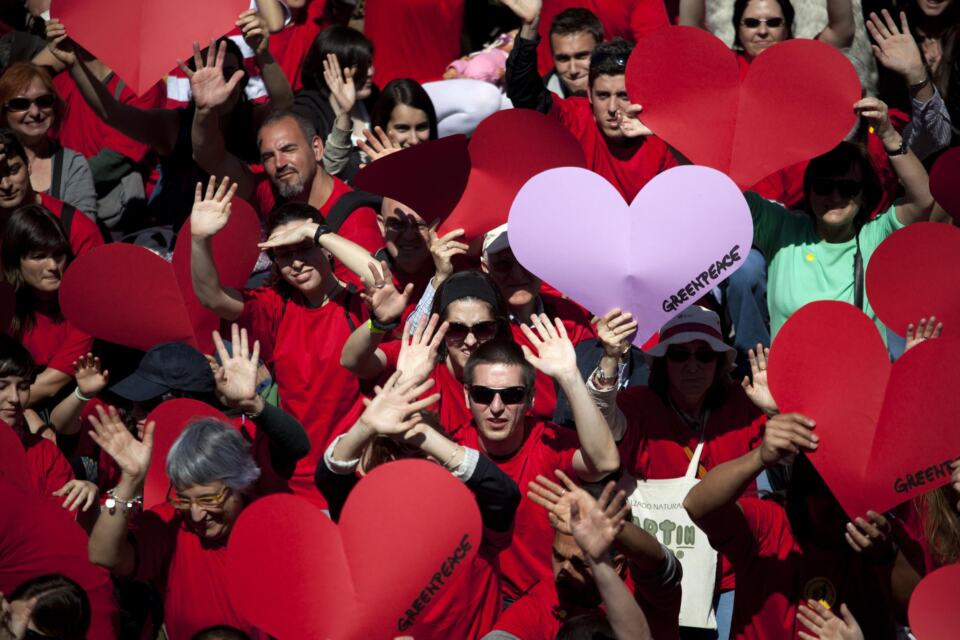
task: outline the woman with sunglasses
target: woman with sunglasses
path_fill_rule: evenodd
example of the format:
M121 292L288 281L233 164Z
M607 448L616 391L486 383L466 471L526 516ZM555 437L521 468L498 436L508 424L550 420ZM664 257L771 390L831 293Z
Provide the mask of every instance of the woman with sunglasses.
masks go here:
M163 593L165 629L170 640L185 640L204 627L226 623L253 635L256 631L232 606L226 595L225 555L230 532L244 508L255 497L252 490L261 473L240 430L214 419L201 419L188 426L172 445L165 462L171 485L167 503L143 512L143 488L152 457L154 422L147 423L139 440L127 428L114 407L97 406L97 415L90 415L91 437L116 463L120 470L120 482L108 493L87 545L91 562L109 570L116 577L151 583Z
M90 166L82 154L62 146L51 134L61 122L63 104L47 71L41 67L28 63L15 63L6 69L0 79L0 104L2 108L1 126L9 127L15 134L26 151L31 183L34 191L57 198L92 216L97 214L97 196Z
M605 354L588 382L600 407L607 407L609 421L614 433L625 433L620 445L624 468L638 483L627 485L645 499L633 499L635 519L658 521L669 517L635 506L647 502L657 489L647 489L647 481L675 481L686 477L691 484L713 467L747 453L760 442L765 418L763 410L775 410L765 385L765 375L755 375L753 383L736 384L730 375L736 352L722 340L720 320L716 312L692 305L662 327L657 344L644 353L650 372L648 386L637 386L618 393L617 368L621 351L631 342L637 324L626 314L607 316L598 328ZM716 574L717 556L709 551L700 559L687 549L683 557L685 607L690 607L694 583L713 585ZM730 564L720 557L721 577L716 587L702 589L699 603L703 621L708 616L715 594L732 593L735 583ZM726 618L718 610L717 621L723 630ZM752 361L765 364L765 354L761 353ZM725 597L720 606L728 604Z

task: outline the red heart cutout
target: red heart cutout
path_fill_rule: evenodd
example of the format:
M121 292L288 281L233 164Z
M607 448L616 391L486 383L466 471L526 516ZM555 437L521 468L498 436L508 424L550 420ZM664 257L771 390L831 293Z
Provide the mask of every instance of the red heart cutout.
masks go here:
M925 577L914 590L909 601L908 615L911 633L919 640L954 640L957 634L956 623L956 602L957 594L960 590L960 564L952 564L936 570Z
M191 0L167 0L161 3L150 0L53 0L50 7L51 15L63 23L70 37L113 70L137 95L147 91L176 65L177 59L187 60L192 54L192 42L199 42L202 46L233 29L237 17L250 6L249 0L221 0L202 2Z
M809 303L793 314L780 330L770 350L768 382L781 413L799 412L815 420L820 443L817 451L807 454L850 518L864 515L868 509L881 512L950 481L949 461L960 456L960 434L954 426L960 407L956 362L960 362L960 340L943 338L917 345L891 366L887 351L873 322L853 305L832 300Z
M456 207L438 228L439 236L459 228L465 229L464 242L469 242L490 230L506 222L514 198L526 181L542 171L563 166L586 167L584 155L578 141L555 119L533 111L524 109L511 109L498 112L484 119L474 132L469 145L471 168L467 185Z
M465 135L455 135L420 144L389 155L368 165L354 177L355 188L395 199L411 208L428 223L448 215L456 205L464 191L470 174L471 162Z
M866 273L865 283L867 296L874 311L884 324L899 335L905 335L907 325L933 315L951 331L960 326L960 264L956 261L960 251L960 228L940 223L916 223L895 232L880 244L871 257Z
M931 192L935 199L946 212L955 218L960 217L960 147L954 147L943 153L935 162L930 172L929 184Z
M338 525L303 499L289 495L273 495L256 501L241 514L230 537L227 559L228 590L232 603L253 625L280 639L330 639L391 638L403 634L397 625L420 594L458 549L466 549L454 568L455 572L471 561L481 542L481 521L473 494L447 471L435 464L420 460L402 460L377 467L357 484L347 500Z
M172 399L158 405L146 418L146 422L154 421L156 425L154 432L154 444L152 454L152 459L144 485L144 504L147 508L164 503L170 483L166 470L166 458L173 444L188 424L200 418L215 418L229 424L230 420L220 411L206 403L190 399Z
M626 82L631 101L643 105L641 120L656 134L696 164L711 167L727 173L741 188L748 188L778 170L829 151L846 136L857 120L851 106L860 98L861 90L856 71L842 53L833 47L811 39L793 39L779 43L757 56L742 82L736 55L720 40L705 30L691 27L666 27L638 41L627 63Z
M22 490L33 494L37 493L32 474L24 449L19 438L10 426L5 421L0 421L0 477L4 477L13 484Z
M64 314L79 329L97 338L145 351L160 343L174 341L185 342L205 353L213 352L212 331L220 326L220 319L211 311L204 308L194 294L190 274L189 218L180 230L172 264L143 247L126 244L108 244L85 253L74 261L66 271L59 292L59 301ZM241 288L245 283L260 253L256 245L260 232L259 221L251 206L244 201L234 198L229 223L213 240L214 259L224 287Z

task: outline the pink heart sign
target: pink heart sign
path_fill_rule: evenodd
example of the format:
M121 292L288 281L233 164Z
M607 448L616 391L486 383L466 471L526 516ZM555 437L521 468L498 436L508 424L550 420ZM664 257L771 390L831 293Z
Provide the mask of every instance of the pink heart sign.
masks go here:
M176 66L177 59L188 60L192 51L192 42L197 41L203 46L231 30L238 16L250 6L249 0L221 0L198 2L191 0L167 0L160 2L152 0L53 0L50 9L52 17L60 19L70 37L117 73L135 93L142 94Z
M640 345L670 319L705 295L742 265L752 245L753 227L749 208L739 188L725 175L711 168L681 165L651 179L628 207L612 184L593 172L577 168L560 168L542 172L527 182L516 196L508 218L510 244L520 264L598 316L616 307L632 312L639 324L635 344Z

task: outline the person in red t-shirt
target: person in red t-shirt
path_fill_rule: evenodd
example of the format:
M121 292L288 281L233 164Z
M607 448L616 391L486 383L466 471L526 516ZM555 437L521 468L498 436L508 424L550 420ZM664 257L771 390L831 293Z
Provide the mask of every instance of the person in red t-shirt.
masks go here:
M323 501L312 480L316 465L330 440L349 429L363 410L360 381L340 364L340 352L351 331L365 321L362 301L353 288L334 276L327 251L356 274L370 274L376 263L370 254L361 247L329 230L322 216L309 204L291 201L274 209L267 223L268 240L260 245L274 260L274 277L270 285L250 290L225 290L221 285L212 254L212 237L225 226L230 214L230 200L238 187L225 178L218 187L212 178L204 195L198 183L195 204L191 215L193 287L199 300L223 319L245 326L260 344L263 359L273 370L283 409L302 422L310 438L312 451L298 462L289 483L291 490L322 506ZM371 275L382 281L380 272Z
M78 329L62 316L58 301L58 293L63 273L73 256L65 233L57 218L41 205L26 205L11 215L1 236L3 249L2 260L4 276L16 291L16 307L9 331L29 349L35 361L45 367L31 387L31 405L37 405L55 397L72 379L75 362L90 351L92 338Z
M745 455L717 466L689 492L683 504L693 521L708 534L711 545L730 559L737 577L731 634L732 639L796 638L801 631L798 624L798 607L812 599L836 610L844 602L863 626L867 638L894 638L895 632L891 595L907 562L901 551L891 544L891 525L884 516L872 511L850 521L806 456L796 455L784 507L770 499L738 498L764 468L775 466L794 454L816 451L820 443L813 420L798 414L780 414L767 421L762 445Z
M678 164L677 160L664 142L650 134L636 117L641 107L630 102L625 87L625 72L632 45L622 39L598 45L591 55L586 97L561 98L548 90L537 72L536 53L540 38L536 31L539 20L539 2L530 2L524 11L513 6L523 24L507 62L506 79L507 94L515 107L534 109L557 119L576 137L584 151L587 167L607 179L629 203L643 186L657 174Z

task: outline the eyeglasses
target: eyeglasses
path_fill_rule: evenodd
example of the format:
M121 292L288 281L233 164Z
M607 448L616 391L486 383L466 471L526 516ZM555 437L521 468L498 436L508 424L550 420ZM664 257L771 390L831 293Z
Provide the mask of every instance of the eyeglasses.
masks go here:
M769 28L773 29L782 27L785 23L785 19L781 17L776 17L772 18L744 18L741 22L742 26L754 29L759 27L762 22L764 24Z
M508 405L521 404L527 397L529 392L527 388L523 386L515 386L503 388L495 388L478 385L472 385L468 387L469 396L476 403L487 405L491 404L498 394L504 404Z
M16 97L7 101L5 105L6 110L13 112L23 112L29 110L32 104L36 104L39 109L44 110L52 109L56 103L56 96L47 92L33 99L25 97Z
M210 512L221 512L225 504L231 493L231 489L225 486L218 494L202 496L195 498L188 498L175 493L171 484L168 490L166 501L175 509L185 511L191 509L194 504L204 510Z
M858 181L841 179L840 180L825 178L816 178L811 181L811 188L814 193L819 196L828 196L837 191L842 198L852 198L861 192L862 186Z
M707 364L715 361L717 356L716 352L707 348L701 348L693 351L677 347L668 347L666 354L666 358L670 361L678 364L687 362L692 357L696 359L699 363Z
M473 325L468 325L454 322L449 323L446 338L451 341L458 344L463 343L469 334L473 334L475 338L478 342L485 342L494 338L498 331L499 326L497 321L484 321Z

